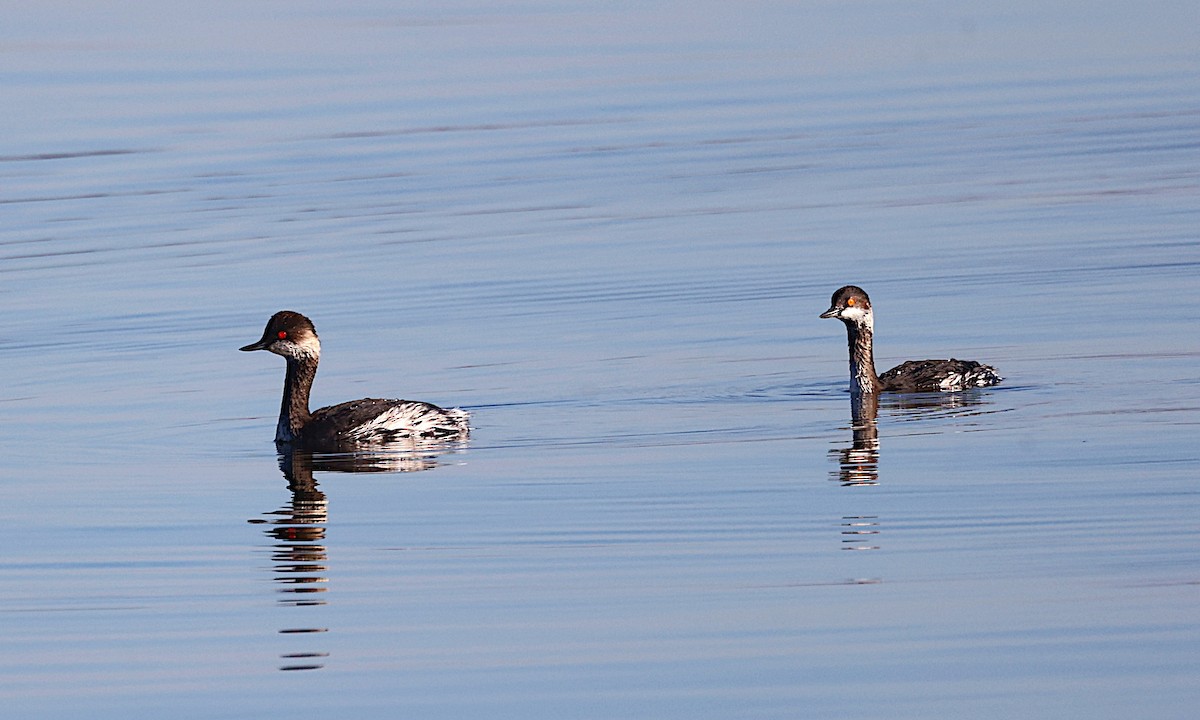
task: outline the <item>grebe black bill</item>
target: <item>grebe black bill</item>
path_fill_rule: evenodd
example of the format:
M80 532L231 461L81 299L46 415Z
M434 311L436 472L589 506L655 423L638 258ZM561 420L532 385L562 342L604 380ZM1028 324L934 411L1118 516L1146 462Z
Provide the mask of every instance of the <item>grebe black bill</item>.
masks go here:
M286 358L287 367L275 442L325 450L343 450L367 447L376 447L403 440L459 440L468 437L468 412L456 409L446 409L420 401L367 398L309 411L309 396L320 358L320 344L313 323L301 313L281 310L270 318L260 340L240 348L241 351L266 350Z
M873 313L869 297L860 287L849 285L841 288L833 294L830 308L818 317L841 319L846 326L848 335L852 394L861 394L885 391L898 392L953 392L971 388L997 385L1002 379L993 368L974 361L964 361L955 359L907 361L880 375L876 374L873 357Z

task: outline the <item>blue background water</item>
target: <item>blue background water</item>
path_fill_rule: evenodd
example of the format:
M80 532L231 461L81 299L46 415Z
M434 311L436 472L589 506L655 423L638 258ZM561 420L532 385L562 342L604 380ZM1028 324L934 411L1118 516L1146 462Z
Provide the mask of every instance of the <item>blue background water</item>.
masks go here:
M0 697L13 717L245 717L288 709L355 717L1191 717L1197 698L1200 349L1193 330L1200 305L1200 11L1194 3L575 3L255 3L249 6L134 2L12 5L0 30L0 303L2 528ZM473 410L474 439L421 473L315 473L324 502L289 493L271 442L283 367L276 357L236 353L283 307L312 315L326 350L313 398L320 405L368 395L412 397ZM815 317L844 282L863 284L875 299L879 363L952 355L990 361L1008 380L959 404L886 403L880 410L878 468L871 483L839 483L839 457L851 444L843 328Z

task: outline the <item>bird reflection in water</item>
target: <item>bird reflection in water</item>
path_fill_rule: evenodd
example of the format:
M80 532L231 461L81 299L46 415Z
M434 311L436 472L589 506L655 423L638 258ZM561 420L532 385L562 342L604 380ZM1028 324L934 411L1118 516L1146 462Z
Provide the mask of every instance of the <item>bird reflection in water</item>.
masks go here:
M878 481L879 445L877 422L878 408L878 394L856 394L851 396L851 420L852 442L850 446L829 451L838 459L839 469L832 474L843 486L877 485Z
M875 486L878 482L879 443L877 426L878 394L852 394L851 399L851 421L852 441L850 446L831 450L830 454L837 459L839 468L832 473L832 479L847 487ZM855 551L878 550L879 546L874 542L879 532L879 518L873 515L844 515L840 521L841 549ZM878 582L878 579L860 580L854 582L864 584Z
M436 458L443 453L461 448L463 443L407 442L392 446L376 447L358 452L320 453L279 445L279 466L287 482L291 500L280 508L250 522L269 526L263 532L271 541L272 579L279 587L279 605L291 607L313 607L326 605L328 560L325 542L328 516L328 502L313 476L314 471L355 473L408 472L432 469L439 464ZM292 652L281 655L280 671L315 670L323 667L327 652ZM326 627L292 626L279 630L280 635L315 635L329 632Z
M833 478L845 486L878 485L880 450L877 421L881 403L878 394L851 394L851 421L852 441L849 446L831 450L830 454L837 459L840 468L832 473ZM980 393L969 391L950 393L933 393L887 394L881 405L888 414L889 423L926 422L943 418L953 418L960 427L963 421L985 413L979 409L984 400Z
M880 395L871 393L853 393L851 397L851 426L852 438L849 446L834 449L829 452L838 461L838 469L831 473L833 479L846 487L876 486L879 482L880 445L877 422L880 406ZM981 414L979 407L984 401L980 393L969 392L888 394L883 404L890 420L899 423L927 421L950 417L958 421ZM876 550L880 547L873 542L879 531L879 517L872 515L848 515L841 518L842 548L849 550Z

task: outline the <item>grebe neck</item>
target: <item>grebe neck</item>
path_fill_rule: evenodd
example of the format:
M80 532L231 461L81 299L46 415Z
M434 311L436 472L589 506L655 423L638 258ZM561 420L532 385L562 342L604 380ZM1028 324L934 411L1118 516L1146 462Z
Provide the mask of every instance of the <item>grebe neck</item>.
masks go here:
M297 358L287 357L287 366L280 414L277 427L276 442L288 443L298 438L301 430L310 420L309 401L310 393L317 368L319 356L302 356Z
M848 334L849 360L851 379L851 393L857 395L875 393L880 389L880 382L876 373L873 356L873 326L869 313L857 322L846 322Z

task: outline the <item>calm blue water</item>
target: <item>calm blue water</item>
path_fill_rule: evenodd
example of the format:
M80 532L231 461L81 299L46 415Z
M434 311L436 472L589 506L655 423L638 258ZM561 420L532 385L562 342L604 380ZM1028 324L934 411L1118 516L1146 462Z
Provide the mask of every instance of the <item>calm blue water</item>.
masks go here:
M213 7L184 3L71 3L9 8L0 35L0 306L2 539L0 698L13 717L248 717L295 709L338 717L1046 717L1191 717L1199 697L1200 345L1192 328L1200 308L1200 11L1192 3L990 3L539 3L341 4L314 1ZM325 346L313 399L318 406L362 396L403 396L471 409L475 434L469 444L367 473L281 468L272 441L283 364L275 356L237 353L283 308L310 314ZM872 292L879 364L949 355L990 361L1008 378L1002 386L954 398L885 400L871 435L851 431L843 327L817 318L835 288L851 281Z

